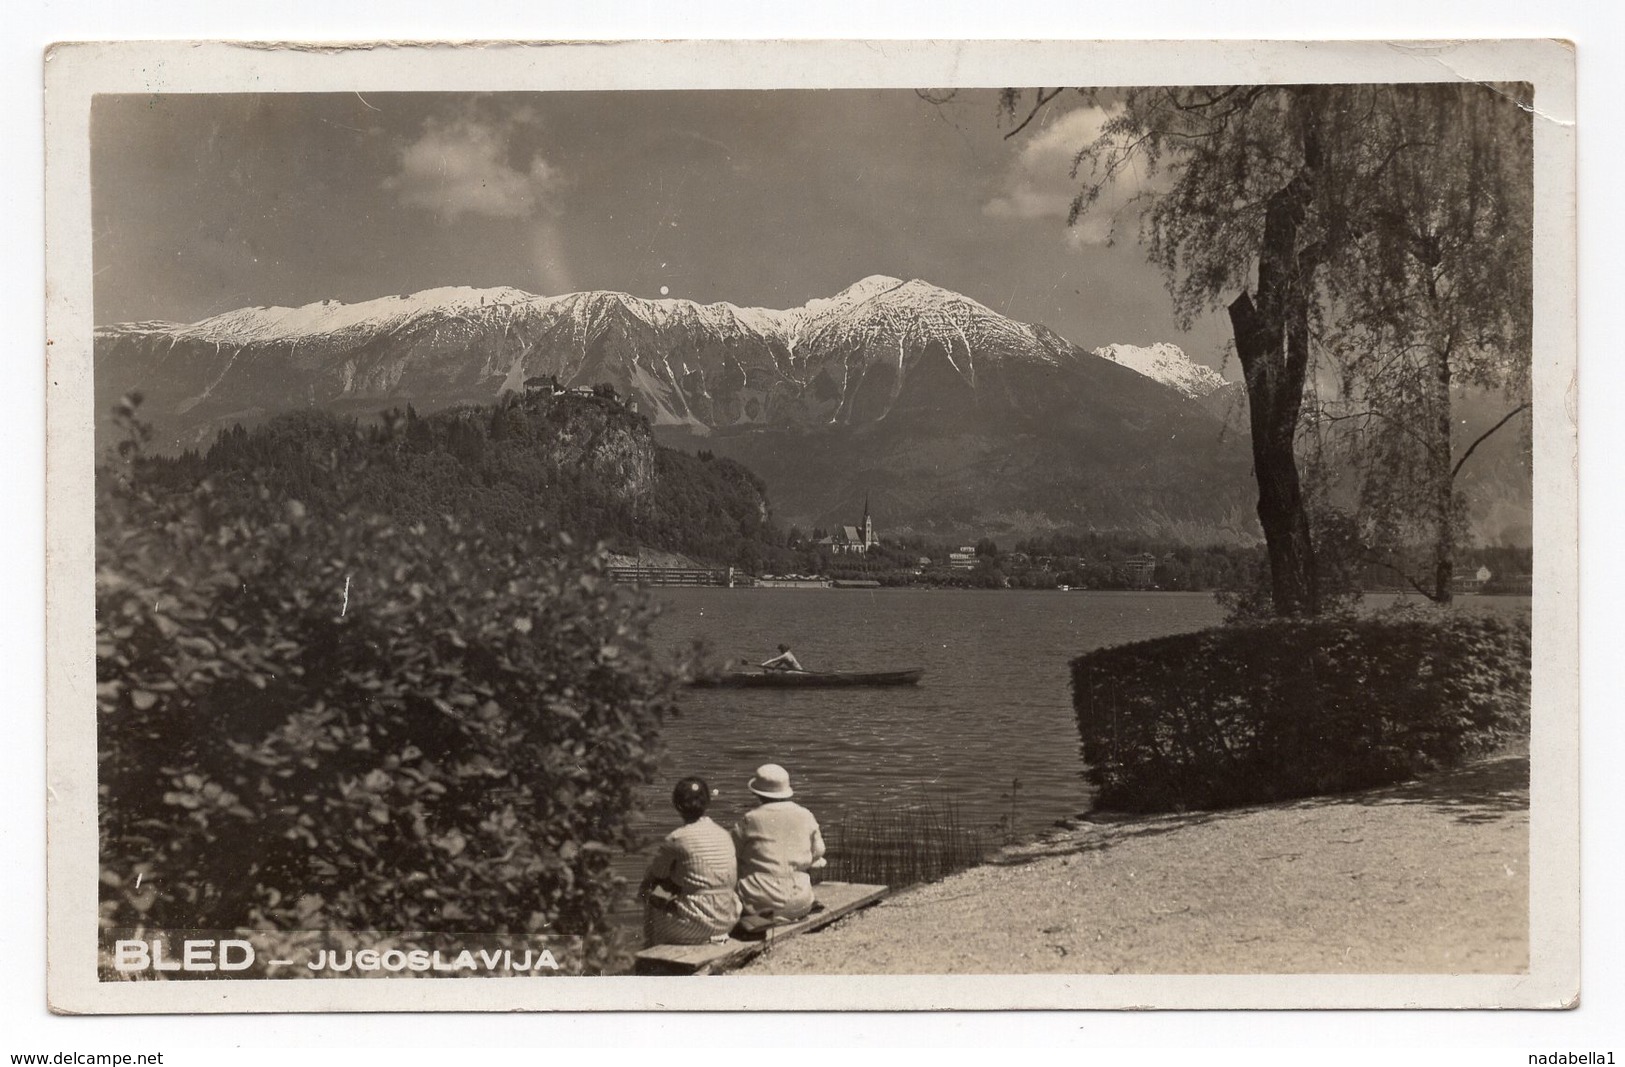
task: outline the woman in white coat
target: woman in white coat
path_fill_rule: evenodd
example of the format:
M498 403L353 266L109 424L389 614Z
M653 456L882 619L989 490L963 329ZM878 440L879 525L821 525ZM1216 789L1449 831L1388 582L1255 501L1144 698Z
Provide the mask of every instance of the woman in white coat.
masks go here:
M777 764L759 766L748 787L758 798L758 806L744 816L732 831L738 857L738 893L745 917L774 922L789 922L802 918L812 910L814 898L809 871L824 866L825 846L817 820L810 811L794 802L788 771Z

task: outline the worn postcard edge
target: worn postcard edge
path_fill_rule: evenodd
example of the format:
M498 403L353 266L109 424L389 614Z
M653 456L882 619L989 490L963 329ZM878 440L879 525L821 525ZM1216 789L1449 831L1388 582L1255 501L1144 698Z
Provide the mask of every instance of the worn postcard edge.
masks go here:
M1435 42L966 42L854 41L279 44L215 42L94 42L57 45L46 51L47 417L47 990L52 1011L71 1013L359 1011L1176 1008L1557 1008L1574 1006L1579 992L1579 761L1575 69L1573 48L1561 41ZM97 864L93 500L92 294L89 114L97 93L168 93L1013 86L1147 84L1147 71L1178 72L1177 84L1435 81L1532 82L1535 91L1534 588L1534 724L1531 743L1530 956L1528 973L1509 975L1132 975L473 979L462 981L364 979L105 983L97 981Z

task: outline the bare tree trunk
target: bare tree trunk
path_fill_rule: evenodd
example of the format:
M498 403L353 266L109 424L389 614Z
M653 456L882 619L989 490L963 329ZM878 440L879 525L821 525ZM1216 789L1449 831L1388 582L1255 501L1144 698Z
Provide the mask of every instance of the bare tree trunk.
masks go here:
M1267 204L1259 257L1256 301L1244 291L1228 307L1248 395L1255 477L1259 488L1258 511L1270 561L1273 605L1278 616L1316 615L1320 609L1317 566L1294 452L1309 357L1308 309L1313 276L1320 253L1300 246L1301 233L1323 159L1312 89L1306 89L1297 114L1305 161L1293 178L1272 196Z
M1434 432L1435 442L1429 457L1434 493L1435 521L1434 570L1434 602L1446 605L1452 603L1455 543L1454 476L1451 461L1452 410L1450 393L1452 374L1447 350L1441 349L1435 352L1434 401L1436 406Z
M1286 354L1286 331L1279 322L1270 322L1256 307L1251 297L1244 292L1228 307L1248 393L1253 461L1259 493L1257 511L1265 537L1270 566L1272 602L1278 616L1313 615L1319 612L1318 582L1308 521L1304 507L1294 445L1303 385L1302 375L1293 376Z

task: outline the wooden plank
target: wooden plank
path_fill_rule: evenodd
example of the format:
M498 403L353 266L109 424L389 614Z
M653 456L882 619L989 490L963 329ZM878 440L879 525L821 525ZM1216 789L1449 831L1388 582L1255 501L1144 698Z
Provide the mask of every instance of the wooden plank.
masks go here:
M731 937L726 942L700 945L658 945L647 948L637 954L633 973L645 975L675 975L710 974L736 968L767 949L772 943L822 928L845 916L879 901L889 891L887 886L837 882L826 882L815 886L815 910L805 918L794 923L769 928L766 939L746 941Z

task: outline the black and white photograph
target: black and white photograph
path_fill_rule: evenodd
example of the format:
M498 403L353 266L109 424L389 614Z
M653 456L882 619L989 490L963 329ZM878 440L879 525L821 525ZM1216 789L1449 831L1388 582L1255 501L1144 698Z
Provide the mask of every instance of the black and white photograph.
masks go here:
M1573 53L1555 42L1439 46L1096 45L876 46L687 43L313 56L219 45L66 45L52 58L50 448L51 1005L72 1012L625 1008L1568 1007L1579 993L1575 435Z

